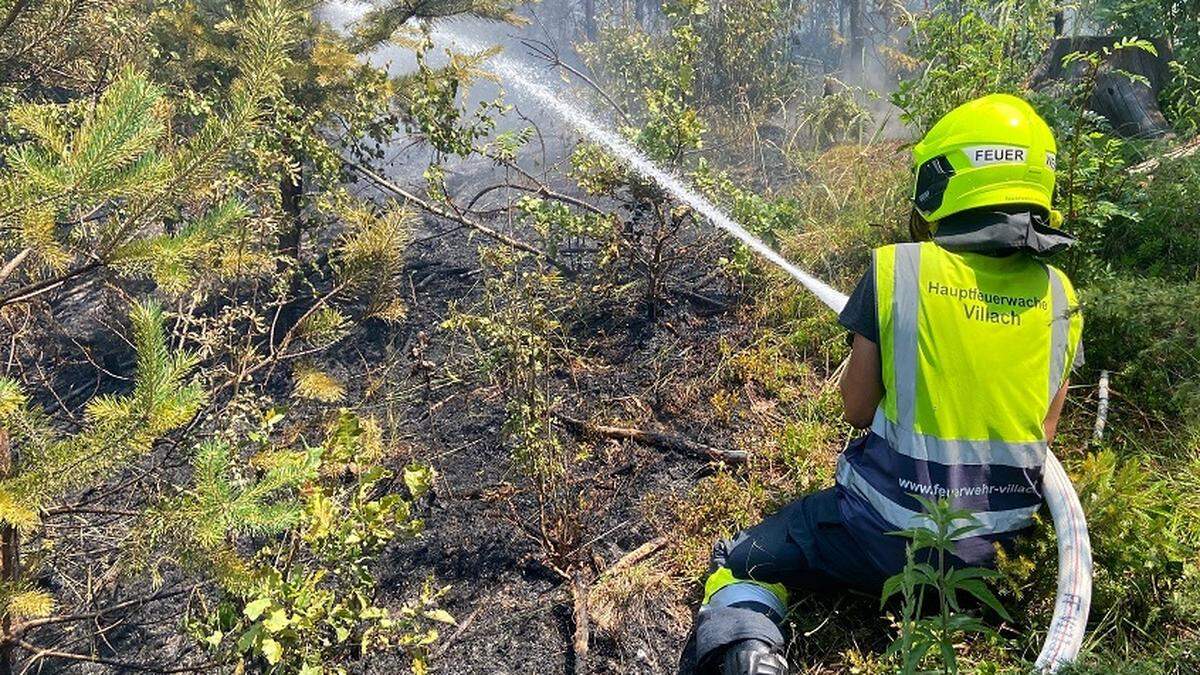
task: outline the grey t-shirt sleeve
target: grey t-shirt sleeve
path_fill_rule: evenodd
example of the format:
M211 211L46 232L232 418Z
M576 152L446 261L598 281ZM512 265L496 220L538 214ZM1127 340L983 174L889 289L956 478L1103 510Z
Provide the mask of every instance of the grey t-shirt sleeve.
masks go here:
M874 265L873 259L872 262L850 296L847 304L839 316L839 323L849 331L860 335L877 344L879 343L879 326L877 313Z

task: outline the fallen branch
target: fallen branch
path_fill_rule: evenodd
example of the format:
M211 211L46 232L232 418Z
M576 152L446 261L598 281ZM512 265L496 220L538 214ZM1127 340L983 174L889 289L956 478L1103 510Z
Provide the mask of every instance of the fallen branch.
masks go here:
M555 417L574 432L619 440L631 440L643 444L662 448L698 457L735 464L745 463L747 456L746 451L723 450L676 435L637 429L594 424L558 413Z
M51 278L28 284L12 292L0 299L0 308L13 304L26 301L43 294L54 290L80 277L85 276L107 264L96 259L90 262Z
M569 273L568 269L546 252L527 243L513 238L477 221L421 198L409 191L393 183L367 167L349 160L343 160L347 166L357 171L370 182L382 189L408 200L423 210L434 215L466 226L492 239L522 251L532 254L545 260L558 269Z
M440 658L459 637L468 629L490 600L483 600L467 617L447 639L439 644L438 648L431 654L435 658Z
M693 291L678 289L673 289L676 294L686 299L708 307L711 313L706 315L713 315L723 313L729 309L729 305L717 300Z
M111 666L116 669L115 672L125 672L136 671L158 673L199 673L210 671L219 664L210 662L195 666L174 666L166 668L152 664L146 664L110 659L94 655L60 651L49 648L42 648L21 639L12 639L13 644L30 653L30 658L25 667L26 671L34 667L33 664L44 659L57 659Z
M127 600L90 612L68 615L49 616L31 619L13 625L9 630L9 636L20 636L35 628L48 625L85 621L94 621L103 616L133 607L190 593L203 584L194 584L185 588L162 591L146 596L139 597Z
M1200 152L1200 137L1197 137L1156 157L1151 158L1135 165L1129 168L1128 172L1135 175L1148 174L1153 173L1160 165L1163 160L1174 160L1189 157Z

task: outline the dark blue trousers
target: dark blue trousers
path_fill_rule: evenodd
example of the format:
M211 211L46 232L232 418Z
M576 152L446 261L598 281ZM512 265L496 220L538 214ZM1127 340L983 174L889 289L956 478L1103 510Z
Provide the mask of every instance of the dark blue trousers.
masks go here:
M837 490L832 488L799 499L757 525L741 532L732 539L719 542L714 548L711 573L722 567L730 568L736 578L783 584L788 590L825 592L851 588L878 595L885 580L898 570L879 570L843 525L839 511ZM680 664L680 673L712 673L710 661L727 645L748 638L759 639L783 647L784 641L781 627L765 614L748 607L707 607L699 614L693 634L685 648Z

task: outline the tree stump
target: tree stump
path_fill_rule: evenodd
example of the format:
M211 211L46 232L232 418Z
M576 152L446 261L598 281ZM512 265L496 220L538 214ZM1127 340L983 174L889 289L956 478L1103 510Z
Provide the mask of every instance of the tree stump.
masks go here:
M1163 39L1152 40L1158 55L1134 48L1117 51L1107 57L1087 104L1090 110L1106 118L1117 134L1127 138L1158 138L1170 135L1171 129L1158 106L1158 98L1167 76L1167 64L1171 59L1170 47ZM1040 91L1053 88L1063 83L1077 83L1085 76L1086 66L1077 62L1064 68L1062 59L1072 52L1097 53L1114 44L1117 38L1109 36L1059 37L1053 41L1029 79L1030 88ZM1118 71L1129 72L1146 78L1146 83L1133 81Z

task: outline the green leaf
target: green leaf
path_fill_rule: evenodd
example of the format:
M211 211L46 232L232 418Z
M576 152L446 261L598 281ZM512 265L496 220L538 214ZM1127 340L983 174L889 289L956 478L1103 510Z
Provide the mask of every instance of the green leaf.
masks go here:
M242 634L237 643L237 652L242 653L246 652L254 647L262 633L262 625L255 623L246 632Z
M271 638L267 638L262 641L261 650L264 656L270 665L276 665L282 659L283 653L282 645L278 642Z
M903 572L893 576L886 580L883 586L881 594L881 607L892 597L899 593L904 592L905 576Z
M286 609L279 608L275 610L263 621L263 625L266 630L272 633L276 633L287 627L290 623Z
M956 540L964 537L971 532L979 529L983 526L977 523L974 523L955 528L948 535L951 540Z
M457 623L454 617L445 610L441 609L432 610L423 612L424 616L429 619L442 623L456 625Z
M403 476L404 482L410 493L414 499L421 497L429 491L436 476L435 472L431 467L424 465L412 465L404 468Z
M246 617L253 621L258 619L262 614L271 604L270 598L259 598L247 604L243 610Z
M983 581L975 579L967 579L959 582L959 587L985 604L1008 622L1013 620L1007 611L993 593Z
M940 649L943 660L943 667L950 673L957 674L958 670L956 658L956 653L953 644L944 638L938 645Z

